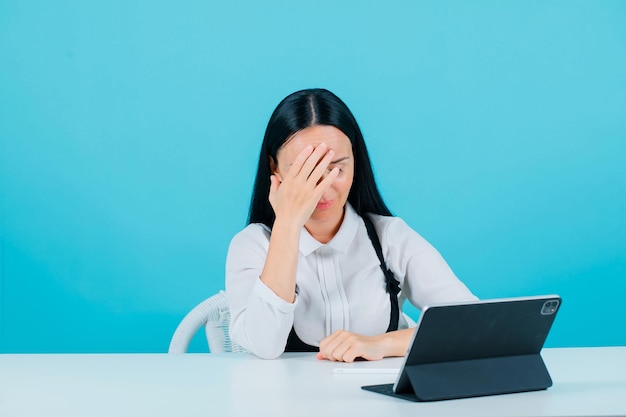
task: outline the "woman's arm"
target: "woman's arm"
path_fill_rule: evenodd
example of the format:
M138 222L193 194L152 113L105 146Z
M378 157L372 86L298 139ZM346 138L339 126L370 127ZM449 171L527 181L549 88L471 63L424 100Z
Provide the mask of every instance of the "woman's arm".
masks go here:
M301 151L282 177L276 169L272 175L269 199L276 217L267 245L267 234L261 240L257 230L251 229L233 238L227 259L226 287L231 311L231 338L258 356L269 359L277 357L283 352L288 335L293 323L293 317L300 234L303 226L310 216L324 191L334 180L338 173L335 169L323 177L334 153L323 143L315 148L308 146Z
M267 257L270 235L266 228L258 224L248 226L234 237L230 244L226 261L226 291L230 312L230 335L231 339L259 357L270 359L277 357L282 353L288 335L293 323L293 315L295 308L295 304L287 302L279 297L260 280L260 275Z
M302 228L310 217L323 193L337 177L338 169L334 169L324 179L323 176L335 153L324 143L314 147L310 145L304 148L298 155L286 172L282 178L277 168L271 178L271 183L269 199L276 217L272 230L267 258L260 279L280 297L291 304L295 301L295 295L296 277L300 235Z

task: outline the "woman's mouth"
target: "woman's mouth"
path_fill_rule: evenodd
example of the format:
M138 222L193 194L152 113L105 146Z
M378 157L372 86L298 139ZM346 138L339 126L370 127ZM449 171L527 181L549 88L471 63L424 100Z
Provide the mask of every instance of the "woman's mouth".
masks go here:
M316 205L316 209L319 210L323 210L327 209L331 207L334 201L332 200L329 200L325 201L321 201Z

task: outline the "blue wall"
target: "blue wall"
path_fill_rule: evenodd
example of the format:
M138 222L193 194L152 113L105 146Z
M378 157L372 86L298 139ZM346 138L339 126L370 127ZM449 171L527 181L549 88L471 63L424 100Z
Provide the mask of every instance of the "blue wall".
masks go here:
M294 90L315 86L327 87L343 98L356 114L369 145L379 184L391 208L437 247L457 273L481 298L560 293L565 301L547 345L551 346L626 345L626 1L412 2L315 1L296 5L288 1L160 1L57 2L4 0L0 8L0 352L164 352L178 320L198 302L223 287L224 260L230 238L245 225L255 163L266 122L278 101Z

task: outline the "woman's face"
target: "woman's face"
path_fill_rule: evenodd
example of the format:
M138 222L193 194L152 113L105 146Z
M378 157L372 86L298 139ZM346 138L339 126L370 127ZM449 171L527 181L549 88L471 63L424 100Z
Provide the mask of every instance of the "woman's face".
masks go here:
M335 167L339 168L339 176L324 193L318 203L307 225L312 221L319 222L324 222L328 221L337 224L342 220L345 205L353 182L354 172L354 158L350 140L342 131L332 126L320 125L315 125L299 131L280 148L277 154L277 168L275 173L281 178L285 176L297 155L308 145L317 146L322 143L326 143L334 152L334 156L327 170L325 176Z

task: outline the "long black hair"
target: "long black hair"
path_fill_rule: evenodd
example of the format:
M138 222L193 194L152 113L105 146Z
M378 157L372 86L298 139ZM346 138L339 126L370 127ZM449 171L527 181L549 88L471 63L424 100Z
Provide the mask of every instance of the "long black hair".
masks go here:
M264 137L260 153L257 172L249 213L248 223L262 223L271 228L276 217L269 201L270 179L270 157L277 162L277 154L282 145L296 133L310 126L321 125L332 126L342 131L350 140L354 157L354 177L352 186L347 200L360 216L369 213L391 216L391 213L384 202L375 182L373 171L363 136L354 116L343 101L333 93L325 89L308 89L294 92L281 101L270 118Z

